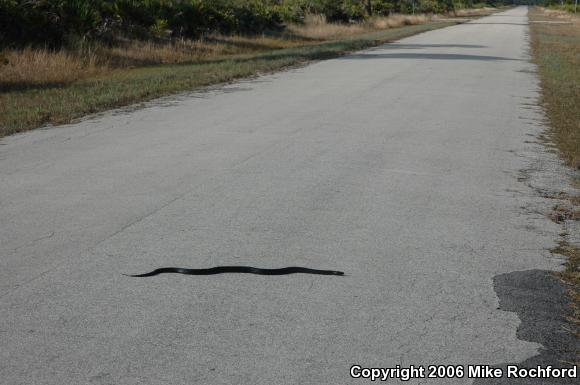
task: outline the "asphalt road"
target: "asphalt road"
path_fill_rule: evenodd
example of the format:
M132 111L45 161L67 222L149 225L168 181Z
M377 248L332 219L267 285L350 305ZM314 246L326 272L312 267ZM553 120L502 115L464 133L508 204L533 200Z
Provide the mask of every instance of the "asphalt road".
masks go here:
M375 366L520 362L536 354L541 345L516 339L517 314L499 310L492 280L495 275L521 270L557 267L545 249L553 244L558 228L540 215L526 214L521 208L529 197L517 176L527 161L516 154L525 147L538 112L524 107L537 97L538 83L529 60L526 7L520 7L491 17L423 34L352 55L199 93L161 100L138 109L108 113L79 123L4 138L0 150L0 382L6 384L312 384L367 383L349 378L350 365ZM304 275L270 277L236 274L202 277L166 275L149 278L128 278L121 273L143 273L162 266L203 267L240 264L261 267L301 266L345 271L345 277ZM441 384L471 383L463 379L432 382Z

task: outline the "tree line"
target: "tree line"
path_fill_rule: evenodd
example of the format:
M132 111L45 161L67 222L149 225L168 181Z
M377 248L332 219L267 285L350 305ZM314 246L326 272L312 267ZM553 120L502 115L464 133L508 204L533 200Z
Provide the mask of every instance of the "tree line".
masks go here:
M210 32L250 34L283 28L283 23L300 23L308 13L324 15L328 21L339 22L359 21L374 15L388 15L392 13L442 13L451 11L457 7L473 7L473 0L0 0L0 45L4 47L40 44L51 47L61 46L79 39L86 40L112 41L119 36L131 38L172 37L195 38ZM502 5L504 0L486 0L482 5Z

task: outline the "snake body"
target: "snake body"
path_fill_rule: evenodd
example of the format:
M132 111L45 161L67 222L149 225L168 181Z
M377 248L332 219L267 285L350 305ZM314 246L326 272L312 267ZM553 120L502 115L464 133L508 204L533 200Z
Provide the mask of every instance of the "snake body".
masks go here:
M298 273L324 275L334 275L341 276L345 273L341 271L326 270L312 269L304 267L288 267L273 269L269 269L246 266L219 266L205 269L196 269L173 267L169 267L159 268L147 273L134 275L128 275L131 277L149 277L167 273L175 273L189 275L212 275L226 273L242 273L264 275L285 275Z

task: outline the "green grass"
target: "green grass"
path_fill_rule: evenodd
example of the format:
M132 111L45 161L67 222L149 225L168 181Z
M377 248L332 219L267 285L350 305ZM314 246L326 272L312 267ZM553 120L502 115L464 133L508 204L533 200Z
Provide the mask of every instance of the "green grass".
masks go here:
M221 83L302 64L309 61L331 58L349 52L391 41L419 33L449 26L457 23L432 23L409 26L345 38L341 40L278 50L259 54L235 56L228 58L190 64L160 65L128 69L119 69L97 76L66 84L45 85L23 89L9 90L0 94L0 137L50 124L60 124L67 123L88 114L128 105L179 92L194 90L210 85Z

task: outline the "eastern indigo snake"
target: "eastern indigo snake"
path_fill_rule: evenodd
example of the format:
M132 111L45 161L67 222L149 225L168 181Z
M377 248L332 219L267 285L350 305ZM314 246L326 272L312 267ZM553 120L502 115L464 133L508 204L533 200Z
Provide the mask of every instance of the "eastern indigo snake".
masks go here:
M149 277L167 273L175 273L189 275L212 275L226 273L242 273L264 275L285 275L298 273L324 275L334 275L341 276L345 273L341 271L326 270L312 269L304 267L288 267L273 269L269 269L246 266L219 266L205 269L196 269L173 267L169 267L159 268L145 274L127 275L131 277Z

